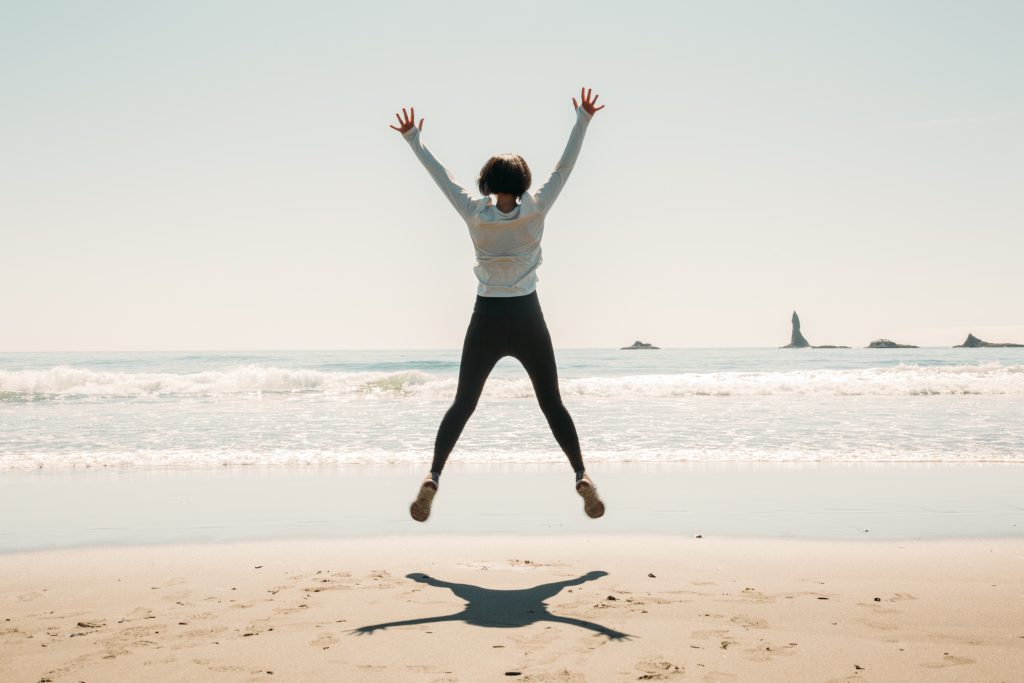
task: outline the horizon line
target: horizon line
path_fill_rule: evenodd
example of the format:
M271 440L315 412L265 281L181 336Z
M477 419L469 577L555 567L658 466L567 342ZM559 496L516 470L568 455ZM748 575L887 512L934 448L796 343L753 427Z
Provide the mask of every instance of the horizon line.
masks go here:
M387 351L401 352L410 351L462 351L461 347L298 347L291 348L281 347L279 348L180 348L120 349L55 349L33 350L0 350L0 354L103 353L217 353L336 352ZM1020 348L1016 347L965 347L957 345L920 345L907 349L872 348L868 346L841 346L837 348L803 347L788 347L784 346L663 346L652 349L630 349L622 347L602 346L577 346L555 347L556 350L615 350L770 350L798 351L803 350L856 350L860 349L881 350L943 349L962 348Z

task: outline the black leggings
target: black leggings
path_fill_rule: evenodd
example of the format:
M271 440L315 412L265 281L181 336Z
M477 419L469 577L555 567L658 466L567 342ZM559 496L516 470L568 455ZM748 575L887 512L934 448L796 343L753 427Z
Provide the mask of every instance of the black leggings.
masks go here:
M463 345L457 392L454 401L442 420L437 434L431 471L439 474L469 418L475 410L487 377L499 359L505 356L512 356L520 361L530 377L537 399L558 444L566 454L574 470L578 473L584 470L578 436L572 419L562 402L559 390L556 364L550 336L541 309L537 295L535 291L527 295L514 297L483 297L478 295Z

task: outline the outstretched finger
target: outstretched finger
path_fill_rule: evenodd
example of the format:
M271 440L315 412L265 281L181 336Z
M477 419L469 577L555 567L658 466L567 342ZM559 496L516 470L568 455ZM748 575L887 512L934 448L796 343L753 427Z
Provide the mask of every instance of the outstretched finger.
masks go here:
M605 106L606 105L602 105L598 107L593 108L595 112L600 110L604 108Z
M593 101L591 100L592 90L588 88L587 93L587 99Z
M424 120L422 117L420 120L419 127L419 129L422 131Z
M592 100L591 103L592 104L596 104L597 101L599 97L599 95L595 95Z
M577 110L579 106L575 97L573 97L572 100L574 111L576 108Z
M410 121L414 123L415 123L415 111L414 107L410 107Z
M403 108L402 112L403 112L404 121L403 124L408 123L409 120L408 115L406 108Z
M401 132L401 129L393 125L389 124L389 128L391 128L397 131Z
M396 118L398 121L400 125L404 125L404 122L401 117L397 112L396 114Z
M586 91L585 87L581 87L581 101L585 104L587 100L586 95Z

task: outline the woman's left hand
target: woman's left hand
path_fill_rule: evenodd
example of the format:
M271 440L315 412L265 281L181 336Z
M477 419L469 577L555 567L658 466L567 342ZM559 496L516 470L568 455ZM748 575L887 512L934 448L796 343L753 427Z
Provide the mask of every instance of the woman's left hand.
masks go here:
M604 108L605 105L595 106L598 98L597 94L591 98L592 89L581 88L581 94L582 106L587 113L592 116L598 111ZM574 110L578 109L579 106L575 97L572 99Z

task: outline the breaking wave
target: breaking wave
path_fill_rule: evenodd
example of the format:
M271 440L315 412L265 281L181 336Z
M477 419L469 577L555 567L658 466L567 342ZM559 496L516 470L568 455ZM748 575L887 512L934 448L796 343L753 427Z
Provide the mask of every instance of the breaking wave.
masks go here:
M1024 395L1024 365L991 364L939 366L900 365L886 368L828 369L744 372L740 371L561 378L562 395L585 398L665 399L710 396L824 395L837 396ZM104 372L62 365L42 370L0 371L0 401L13 402L87 397L112 398L314 393L345 396L376 395L430 399L451 399L457 386L457 377L412 370L397 372L332 372L253 365L185 374L159 373ZM526 374L516 377L491 377L484 394L492 398L526 398L534 395Z

